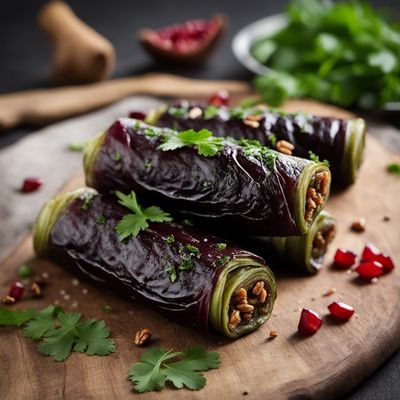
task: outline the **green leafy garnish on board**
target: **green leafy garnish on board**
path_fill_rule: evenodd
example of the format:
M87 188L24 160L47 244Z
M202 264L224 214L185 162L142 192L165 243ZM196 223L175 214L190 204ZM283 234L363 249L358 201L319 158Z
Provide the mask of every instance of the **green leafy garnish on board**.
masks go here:
M136 194L132 191L128 196L118 191L115 193L118 198L120 204L132 211L132 213L125 215L120 222L116 225L116 229L121 241L132 236L136 237L140 231L148 228L148 221L153 222L164 222L173 221L169 214L165 212L157 206L152 206L144 209L137 203Z
M217 243L217 248L220 250L225 250L227 246L227 244L225 243Z
M31 276L33 272L31 268L28 265L24 264L20 266L19 271L19 276L24 279L29 277Z
M208 107L204 109L204 118L207 120L212 118L218 115L219 111L219 108L213 105L209 105Z
M329 161L325 159L322 161L320 161L319 156L314 153L310 150L309 151L309 159L314 162L319 163L321 163L325 164L328 168L330 165Z
M274 34L257 40L251 47L251 53L259 62L271 68L272 72L256 77L254 84L264 101L271 105L278 106L289 97L311 97L321 101L333 103L346 107L354 105L366 109L383 106L387 102L400 100L400 24L391 21L392 16L375 10L366 2L354 0L338 2L319 0L293 0L289 3L286 13L288 23L286 27Z
M28 337L36 341L41 340L39 346L39 350L43 355L51 356L57 361L62 361L69 357L72 352L84 352L88 355L96 355L105 356L115 351L115 345L113 340L109 338L110 332L102 320L98 321L94 318L85 321L81 321L81 314L77 313L66 313L61 307L50 306L41 311L33 309L29 310L16 311L0 308L0 325L9 326L18 326L25 325L23 333L25 337Z
M191 390L197 390L202 389L205 385L207 378L200 372L218 368L220 364L220 358L218 352L208 352L198 346L189 349L185 352L173 352L172 349L168 350L156 348L151 349L142 354L140 358L141 362L133 364L129 370L129 378L134 386L134 390L139 393L162 390L167 382L170 382L175 388L180 389L185 387Z
M177 272L174 266L169 266L166 270L166 271L169 275L171 282L174 283L176 281L177 277Z
M87 144L87 141L83 142L79 142L71 143L68 145L68 150L75 152L83 152Z
M207 157L215 155L224 148L224 139L220 138L214 137L212 132L206 129L198 131L191 130L181 131L183 132L167 134L165 137L165 141L158 147L164 151L169 151L188 146L194 146L197 150L199 154Z
M389 173L396 174L400 176L400 163L392 163L387 166L387 170Z

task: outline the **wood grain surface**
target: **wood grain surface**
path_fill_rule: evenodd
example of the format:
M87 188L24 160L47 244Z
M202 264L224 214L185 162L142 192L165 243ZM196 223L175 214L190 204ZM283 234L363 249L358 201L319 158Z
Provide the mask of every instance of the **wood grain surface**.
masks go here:
M167 388L159 393L152 392L139 396L144 399L233 399L245 398L258 399L336 399L366 378L399 346L400 324L400 264L400 208L397 202L400 197L400 180L384 171L388 162L398 160L398 156L386 149L374 137L368 136L364 164L359 178L355 185L345 191L333 194L326 208L338 218L338 234L329 251L323 270L314 277L302 277L275 271L278 279L278 297L271 319L257 331L238 340L231 341L217 334L205 334L170 322L158 314L138 304L126 301L82 282L76 287L72 282L74 277L54 264L34 257L30 235L13 248L9 256L0 265L0 293L6 293L11 282L17 279L19 265L28 263L38 275L47 272L51 277L42 299L21 301L16 307L44 307L55 301L68 310L81 312L86 317L94 316L105 320L117 345L117 352L107 357L90 357L75 353L67 361L59 363L39 354L36 343L23 337L20 330L12 328L0 328L0 399L124 399L136 397L127 378L128 368L145 350L133 345L134 334L139 328L149 327L154 333L154 340L151 345L179 350L198 344L220 352L222 363L220 369L206 372L207 384L203 390L196 392ZM392 255L398 269L380 278L377 284L363 282L354 275L334 269L330 264L336 247L348 247L360 253L366 242L372 242ZM303 337L296 333L301 307L310 307L324 316L324 325L315 336ZM357 314L348 322L339 324L327 317L327 304L338 298L354 306ZM337 109L303 101L288 103L287 108L333 115L344 115ZM349 229L351 222L360 215L367 217L367 230L361 234L352 233ZM70 178L66 188L72 188L82 184L82 175ZM322 296L326 290L333 287L338 290L332 297ZM268 338L270 330L278 330L279 336L272 340ZM112 313L105 313L101 310L106 304L112 307ZM68 301L62 297L60 290L64 290L71 296ZM385 223L383 216L387 216L391 219Z

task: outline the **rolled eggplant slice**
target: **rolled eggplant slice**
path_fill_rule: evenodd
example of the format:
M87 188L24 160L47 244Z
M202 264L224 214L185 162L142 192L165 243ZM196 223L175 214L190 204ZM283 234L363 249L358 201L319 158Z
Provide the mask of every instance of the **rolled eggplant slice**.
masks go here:
M168 127L180 130L205 128L210 130L217 136L230 136L237 139L244 138L258 140L261 144L276 149L276 144L282 140L289 142L294 146L293 155L305 158L310 158L310 151L319 157L321 161L325 159L329 161L334 182L341 185L349 185L355 181L363 159L366 126L364 119L353 119L347 120L335 118L309 115L302 113L286 113L260 106L245 108L238 107L230 108L223 106L218 107L195 102L181 101L163 107L149 114L148 122L163 127Z
M261 255L268 255L268 259L271 260L272 266L283 264L302 273L306 272L312 274L318 272L321 268L329 245L335 237L336 231L336 219L324 209L317 217L307 234L301 236L283 237L253 237L246 243L246 247Z
M235 141L218 138L219 151L211 156L200 155L195 146L187 145L173 150L163 151L160 147L167 139L171 141L178 140L179 133L170 129L153 127L132 119L123 118L116 121L109 130L97 136L85 148L84 165L87 184L104 193L116 190L127 192L133 190L141 197L153 200L165 208L192 217L196 217L209 226L225 231L236 231L253 235L284 236L298 235L306 233L328 198L330 185L330 171L326 165L295 157L291 157L246 141L239 145Z
M142 302L174 321L204 330L212 328L231 338L236 338L261 326L270 316L276 296L276 283L273 274L261 258L230 243L224 243L215 236L208 235L176 222L149 223L149 227L134 237L121 241L115 228L119 221L129 213L128 209L117 203L115 195L100 195L91 189L83 188L70 193L63 194L47 202L38 215L34 228L34 246L37 254L53 261L75 274L133 300ZM248 308L247 297L239 302L237 292L248 291L253 304ZM265 290L264 296L255 296L252 292L256 285L262 285Z

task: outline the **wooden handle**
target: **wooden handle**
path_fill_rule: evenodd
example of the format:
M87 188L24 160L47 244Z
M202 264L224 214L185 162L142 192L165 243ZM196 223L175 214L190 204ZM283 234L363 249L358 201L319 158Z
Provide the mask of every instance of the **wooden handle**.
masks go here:
M38 23L41 30L49 37L53 44L54 50L52 75L55 82L65 84L84 83L93 82L106 79L111 73L114 67L115 61L115 52L111 43L79 19L68 5L60 0L48 2L41 10L38 17Z
M238 81L223 81L197 80L166 74L147 74L137 77L123 78L91 84L49 89L39 89L0 95L0 130L6 130L22 124L41 126L58 120L87 112L107 105L130 95L139 94L146 94L160 96L172 96L183 97L208 96L215 91L225 89L234 94L245 94L250 92L250 87L247 83Z

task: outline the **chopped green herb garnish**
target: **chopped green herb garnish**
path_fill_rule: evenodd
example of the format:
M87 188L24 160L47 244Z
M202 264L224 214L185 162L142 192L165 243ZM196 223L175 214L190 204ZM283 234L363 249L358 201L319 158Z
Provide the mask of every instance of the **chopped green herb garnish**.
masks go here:
M147 127L149 128L144 129L144 134L149 137L153 137L160 136L159 130L158 132L156 129L151 128Z
M177 278L177 274L176 270L174 266L169 266L166 270L166 271L169 275L171 282L173 283L175 282Z
M189 244L185 246L187 247L185 248L190 252L188 253L197 254L199 253L199 249L195 246Z
M106 222L106 217L105 219L104 215L101 214L97 216L96 219L96 223L99 225L104 225Z
M113 311L112 307L108 305L104 305L102 308L102 311L106 313L111 313Z
M185 225L190 226L194 226L194 224L192 220L185 218L187 219L183 219L183 221L182 221Z
M237 144L243 148L246 156L251 157L257 158L261 163L265 163L270 171L275 168L275 161L278 155L276 151L272 150L265 146L262 146L259 141L255 140L241 139L236 141Z
M218 262L222 265L229 261L230 259L230 257L228 256L224 256L220 258L219 257Z
M144 163L144 167L146 170L150 170L152 168L152 164L151 161L145 161Z
M310 150L309 153L309 159L314 162L319 163L321 162L319 158L319 156L318 156ZM329 161L325 159L322 162L324 164L328 167L330 166Z
M275 134L269 134L267 137L268 141L270 142L271 146L275 147L276 146L277 138Z
M387 171L391 173L396 174L400 176L400 163L392 163L387 166Z
M79 352L84 352L88 355L98 355L105 356L115 351L115 345L113 340L109 338L110 331L105 325L103 320L98 321L93 318L85 321L81 321L81 314L77 313L65 313L63 309L54 306L50 306L41 311L37 310L12 311L7 309L0 308L0 325L13 326L20 326L25 324L24 336L37 340L43 339L39 346L39 351L45 355L51 356L57 361L62 361L69 357L72 351Z
M225 250L227 246L227 244L225 243L218 243L217 246L218 249L221 250Z
M209 105L208 107L204 109L204 118L207 120L212 118L218 115L219 111L219 108L213 105Z
M68 150L76 152L83 152L83 151L87 144L87 140L86 142L82 142L70 143L68 146Z
M166 242L170 244L174 243L175 242L175 238L174 235L170 234L172 235L168 235L165 239Z
M172 133L166 136L164 142L158 147L164 151L169 151L188 146L193 146L197 148L198 154L208 157L216 155L224 146L224 139L220 138L214 137L212 132L206 129L198 131L192 129L176 133Z
M231 108L229 111L229 114L231 118L239 119L243 119L245 115L245 111L248 109L243 107L238 106L238 107Z
M192 268L193 266L193 262L191 258L190 259L190 255L189 257L181 257L182 262L178 265L178 269L181 270L188 270Z
M168 112L171 116L176 117L184 117L187 115L188 109L189 108L183 107L170 107L168 110Z
M142 123L138 120L137 120L134 125L134 129L140 129L142 125Z
M31 276L33 272L31 268L28 265L24 264L20 266L19 271L19 276L24 279L25 279Z
M122 157L121 153L118 152L113 155L113 159L118 162L121 161Z
M129 370L129 378L134 385L134 390L139 393L151 391L158 391L164 388L166 381L170 382L175 388L180 389L185 387L191 390L199 390L205 386L206 380L201 371L205 371L218 368L220 364L220 358L218 352L207 352L199 346L190 348L185 352L173 352L173 349L168 350L156 348L152 348L141 355L139 363L132 364Z
M136 194L132 191L128 196L118 191L117 190L116 195L120 201L118 202L133 212L124 216L121 221L117 224L116 229L121 241L132 236L136 237L140 231L148 228L148 221L153 222L168 222L173 220L170 215L158 207L154 206L148 207L144 209L137 203Z
M87 210L93 197L93 194L91 193L86 193L84 196L84 201L81 207L82 210Z

